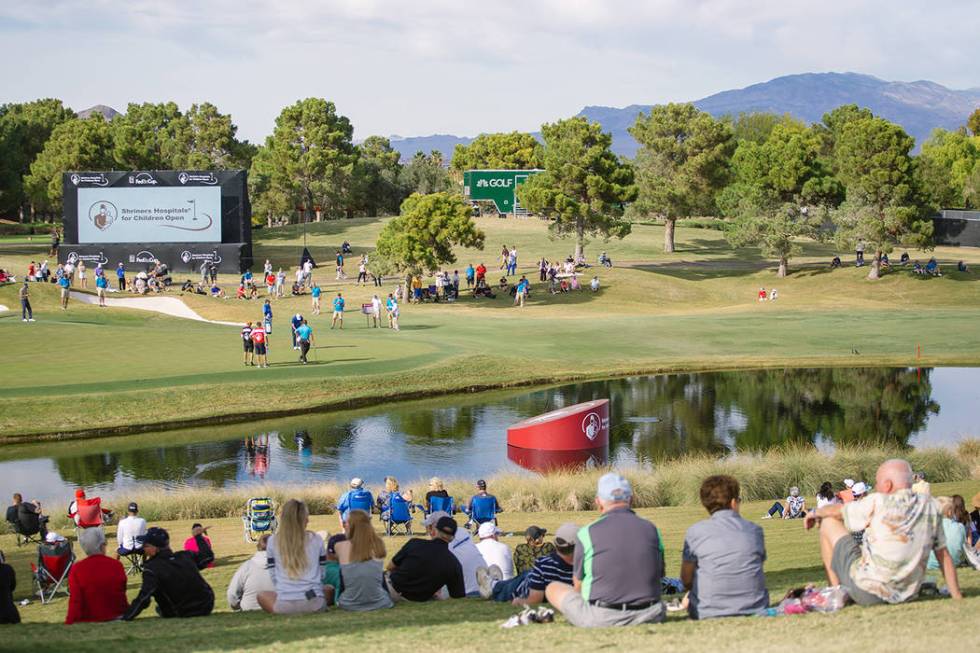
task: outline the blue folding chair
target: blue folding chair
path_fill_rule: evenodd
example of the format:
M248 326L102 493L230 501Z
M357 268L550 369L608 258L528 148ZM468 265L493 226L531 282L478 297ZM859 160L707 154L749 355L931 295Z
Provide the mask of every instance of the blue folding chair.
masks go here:
M371 514L374 501L372 495L369 491L362 489L350 493L348 500L349 510L361 510L365 512L369 515Z
M398 527L401 526L406 536L412 535L411 524L412 520L411 509L411 503L399 494L395 493L390 496L387 510L385 516L385 528L387 537L395 534Z
M453 498L451 497L432 496L429 501L430 507L426 514L430 514L434 512L443 511L450 515L454 515L456 511Z
M471 500L468 512L469 518L469 523L475 532L481 523L490 522L497 523L496 517L497 509L497 500L493 495L486 496L474 496Z

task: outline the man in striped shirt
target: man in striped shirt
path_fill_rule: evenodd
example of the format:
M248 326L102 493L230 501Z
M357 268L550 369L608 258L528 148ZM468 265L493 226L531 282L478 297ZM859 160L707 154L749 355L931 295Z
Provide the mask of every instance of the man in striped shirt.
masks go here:
M565 523L557 529L555 536L555 551L536 560L532 568L507 581L501 580L502 572L496 565L492 565L487 569L481 568L477 570L477 580L480 587L481 596L502 602L510 601L515 606L535 606L545 601L545 591L550 582L572 584L573 559L578 526L572 523Z
M243 355L243 361L245 366L254 365L254 345L251 337L252 331L252 322L248 321L241 331L244 352Z

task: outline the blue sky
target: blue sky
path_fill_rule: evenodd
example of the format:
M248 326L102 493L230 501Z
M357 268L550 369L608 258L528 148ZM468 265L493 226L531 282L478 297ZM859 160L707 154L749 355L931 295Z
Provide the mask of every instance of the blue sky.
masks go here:
M932 3L904 1L684 0L631 1L625 0L400 0L299 0L113 1L6 0L0 4L0 103L59 96L77 111L100 102L122 110L128 102L175 100L182 107L205 100L232 114L242 137L261 142L282 107L308 95L329 98L353 121L358 139L369 135L451 133L473 136L481 131L536 130L542 122L574 114L589 103L614 106L692 99L795 72L856 71L894 80L929 79L957 89L980 86L975 67L980 58L976 3L954 0Z

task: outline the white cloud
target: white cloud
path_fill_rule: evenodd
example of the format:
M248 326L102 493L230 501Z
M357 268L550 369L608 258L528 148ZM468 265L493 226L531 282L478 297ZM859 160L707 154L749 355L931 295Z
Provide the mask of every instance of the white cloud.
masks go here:
M211 0L201 3L148 1L14 2L0 4L0 87L7 91L0 101L17 101L43 96L60 97L77 109L101 102L123 109L127 102L173 99L183 106L207 99L233 115L245 137L261 141L283 106L305 96L325 96L353 121L359 138L374 133L477 133L481 131L537 128L541 122L571 115L587 104L619 105L690 99L796 72L842 70L870 73L886 79L929 79L955 87L978 86L974 62L980 59L980 47L974 33L972 3L961 0L926 5L865 0L830 0L821 3L765 0L653 0L646 2L583 0L413 0L279 0Z

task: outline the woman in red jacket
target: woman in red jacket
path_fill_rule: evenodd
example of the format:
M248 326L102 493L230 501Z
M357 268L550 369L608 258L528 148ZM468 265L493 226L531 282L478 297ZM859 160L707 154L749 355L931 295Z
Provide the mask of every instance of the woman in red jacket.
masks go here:
M65 623L110 621L122 616L128 608L126 593L127 576L123 566L120 562L105 555L106 547L105 535L101 528L89 528L81 531L78 538L81 547L88 556L84 559L73 564L69 573L69 603Z

